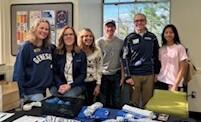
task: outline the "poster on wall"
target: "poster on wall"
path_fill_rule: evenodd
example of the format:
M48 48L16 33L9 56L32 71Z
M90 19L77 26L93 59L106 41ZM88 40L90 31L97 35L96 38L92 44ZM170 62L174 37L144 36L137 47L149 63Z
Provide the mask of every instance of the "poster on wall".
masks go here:
M53 10L43 10L42 13L42 18L48 20L51 26L51 32L50 30L51 34L51 38L50 39L53 44L57 43L56 42L55 38L56 40L55 35L55 11Z
M27 34L28 30L28 20L27 22L28 16L28 12L26 11L18 11L16 17L16 40L18 45L21 45L26 39Z
M51 31L51 35L50 39L52 44L56 44L56 35L55 30L51 30L50 33Z
M68 24L68 12L64 10L60 10L56 12L56 26L57 28L61 28Z
M34 22L36 19L40 19L42 15L41 16L41 11L30 11L29 14L29 28L31 28L33 26Z
M58 40L60 35L61 35L61 33L62 29L58 29L60 28L56 29L56 40ZM56 45L58 45L58 41L56 41Z
M19 48L22 43L26 40L27 40L27 35L29 30L33 25L35 20L38 19L42 18L48 20L51 26L50 29L51 37L51 41L53 44L57 44L58 32L57 30L59 30L66 25L73 26L73 4L70 2L66 2L62 3L51 3L31 4L12 4L11 7L11 54L14 56L16 56Z
M52 28L56 27L55 26L55 11L53 10L43 10L42 13L42 18L48 20Z

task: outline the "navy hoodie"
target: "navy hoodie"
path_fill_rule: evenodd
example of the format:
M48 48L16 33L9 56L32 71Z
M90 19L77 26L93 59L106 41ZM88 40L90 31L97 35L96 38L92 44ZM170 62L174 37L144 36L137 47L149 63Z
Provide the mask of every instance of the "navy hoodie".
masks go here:
M17 56L14 68L13 79L13 80L18 82L19 87L20 91L20 96L22 97L25 95L29 95L39 93L45 94L46 88L50 87L51 84L53 79L53 75L52 58L52 53L54 49L54 47L53 45L48 47L39 48L34 46L33 44L28 41L21 46L21 47Z

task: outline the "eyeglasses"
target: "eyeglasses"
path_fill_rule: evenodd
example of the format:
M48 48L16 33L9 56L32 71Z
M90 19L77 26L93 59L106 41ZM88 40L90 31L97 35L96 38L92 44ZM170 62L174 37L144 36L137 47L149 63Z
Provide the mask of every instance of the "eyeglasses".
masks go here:
M145 22L145 19L141 19L137 20L134 20L135 23L140 22Z

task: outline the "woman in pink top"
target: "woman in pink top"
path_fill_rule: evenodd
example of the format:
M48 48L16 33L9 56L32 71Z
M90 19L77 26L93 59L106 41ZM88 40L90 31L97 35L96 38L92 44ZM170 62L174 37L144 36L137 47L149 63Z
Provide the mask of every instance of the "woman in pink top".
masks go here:
M185 62L187 58L186 50L185 49L183 45L181 44L177 30L175 26L171 24L168 25L164 27L162 34L162 46L159 51L159 58L161 62L161 67L160 72L157 77L156 88L169 90L174 91L176 91L183 86L182 83L185 66Z

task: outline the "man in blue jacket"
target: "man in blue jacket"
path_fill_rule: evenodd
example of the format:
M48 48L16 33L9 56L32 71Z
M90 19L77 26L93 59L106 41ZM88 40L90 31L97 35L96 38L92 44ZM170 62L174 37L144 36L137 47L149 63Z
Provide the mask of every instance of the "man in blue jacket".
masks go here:
M152 33L147 30L146 26L147 22L145 14L139 13L135 15L134 19L135 31L127 36L124 41L122 60L124 68L125 76L125 84L129 85L131 87L132 91L132 103L134 106L141 107L143 108L144 106L152 96L154 94L153 93L155 74L158 74L160 69L160 63L158 59L159 49L158 41L156 36Z

